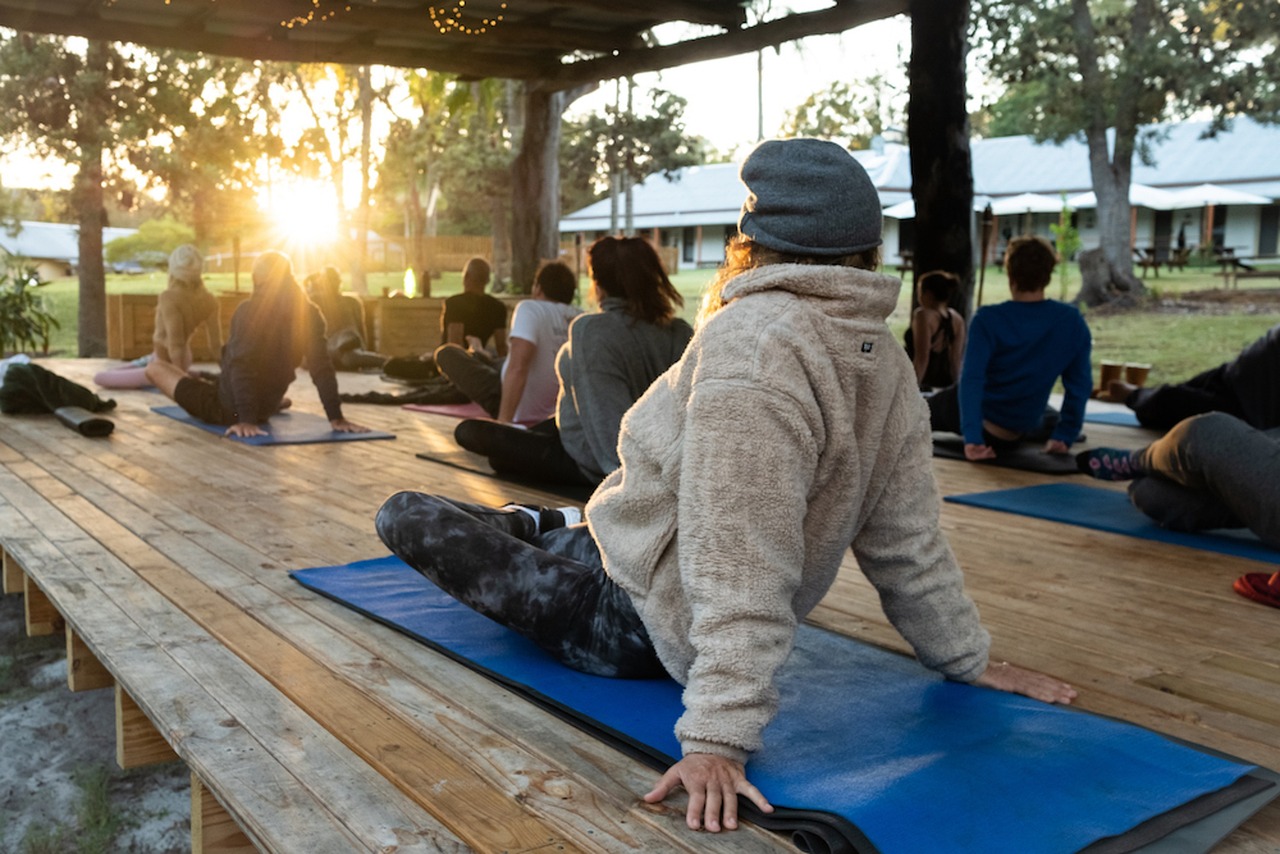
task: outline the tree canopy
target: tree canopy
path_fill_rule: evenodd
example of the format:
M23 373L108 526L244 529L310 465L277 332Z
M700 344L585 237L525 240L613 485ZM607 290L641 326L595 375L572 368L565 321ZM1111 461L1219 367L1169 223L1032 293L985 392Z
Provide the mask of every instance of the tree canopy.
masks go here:
M889 82L885 76L877 74L858 81L834 81L825 88L813 93L797 106L786 113L780 135L784 137L813 136L837 141L852 150L870 148L874 137L882 136L889 127L901 128L905 123L905 91Z

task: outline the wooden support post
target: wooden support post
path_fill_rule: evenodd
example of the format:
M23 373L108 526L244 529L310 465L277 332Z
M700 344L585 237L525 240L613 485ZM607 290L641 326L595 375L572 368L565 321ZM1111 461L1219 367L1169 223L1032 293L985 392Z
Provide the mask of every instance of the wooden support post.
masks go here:
M27 635L31 637L52 635L63 630L65 623L54 605L33 581L29 576L24 576L23 583L25 619Z
M126 769L176 760L177 755L147 717L123 688L116 682L115 689L117 760L119 767Z
M205 786L193 771L191 777L191 814L192 854L254 854L257 849L225 809Z
M66 626L67 667L68 687L73 692L92 690L113 686L115 680L113 676L92 652L71 626Z
M23 580L24 574L23 570L15 558L6 551L0 550L0 556L2 556L3 594L17 594L23 592Z

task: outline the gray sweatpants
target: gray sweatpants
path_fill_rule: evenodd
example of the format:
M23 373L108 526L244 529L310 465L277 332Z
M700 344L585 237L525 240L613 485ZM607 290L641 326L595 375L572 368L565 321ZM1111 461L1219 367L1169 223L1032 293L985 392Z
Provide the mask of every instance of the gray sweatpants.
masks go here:
M1280 428L1259 431L1232 415L1214 412L1183 419L1163 437L1133 455L1132 463L1143 474L1131 483L1129 492L1132 503L1162 526L1173 530L1196 531L1214 528L1249 528L1268 544L1280 548Z

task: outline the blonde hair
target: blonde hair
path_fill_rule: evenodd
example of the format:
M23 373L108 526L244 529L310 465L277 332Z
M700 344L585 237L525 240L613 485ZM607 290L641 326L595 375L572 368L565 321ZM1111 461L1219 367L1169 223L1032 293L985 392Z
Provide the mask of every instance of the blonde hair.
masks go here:
M881 261L881 252L878 246L855 254L840 256L816 256L787 253L768 248L739 233L726 244L725 261L703 294L695 325L700 327L727 303L722 296L723 289L733 278L752 269L779 264L793 264L850 267L872 271L879 268Z

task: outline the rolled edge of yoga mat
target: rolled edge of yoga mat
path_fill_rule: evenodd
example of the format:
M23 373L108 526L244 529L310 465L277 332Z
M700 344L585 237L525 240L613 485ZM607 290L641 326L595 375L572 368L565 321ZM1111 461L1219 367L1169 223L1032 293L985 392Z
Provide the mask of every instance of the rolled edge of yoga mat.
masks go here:
M95 414L84 408L75 406L64 406L54 410L55 415L61 423L84 436L91 437L102 437L107 436L113 432L115 426L113 421Z

